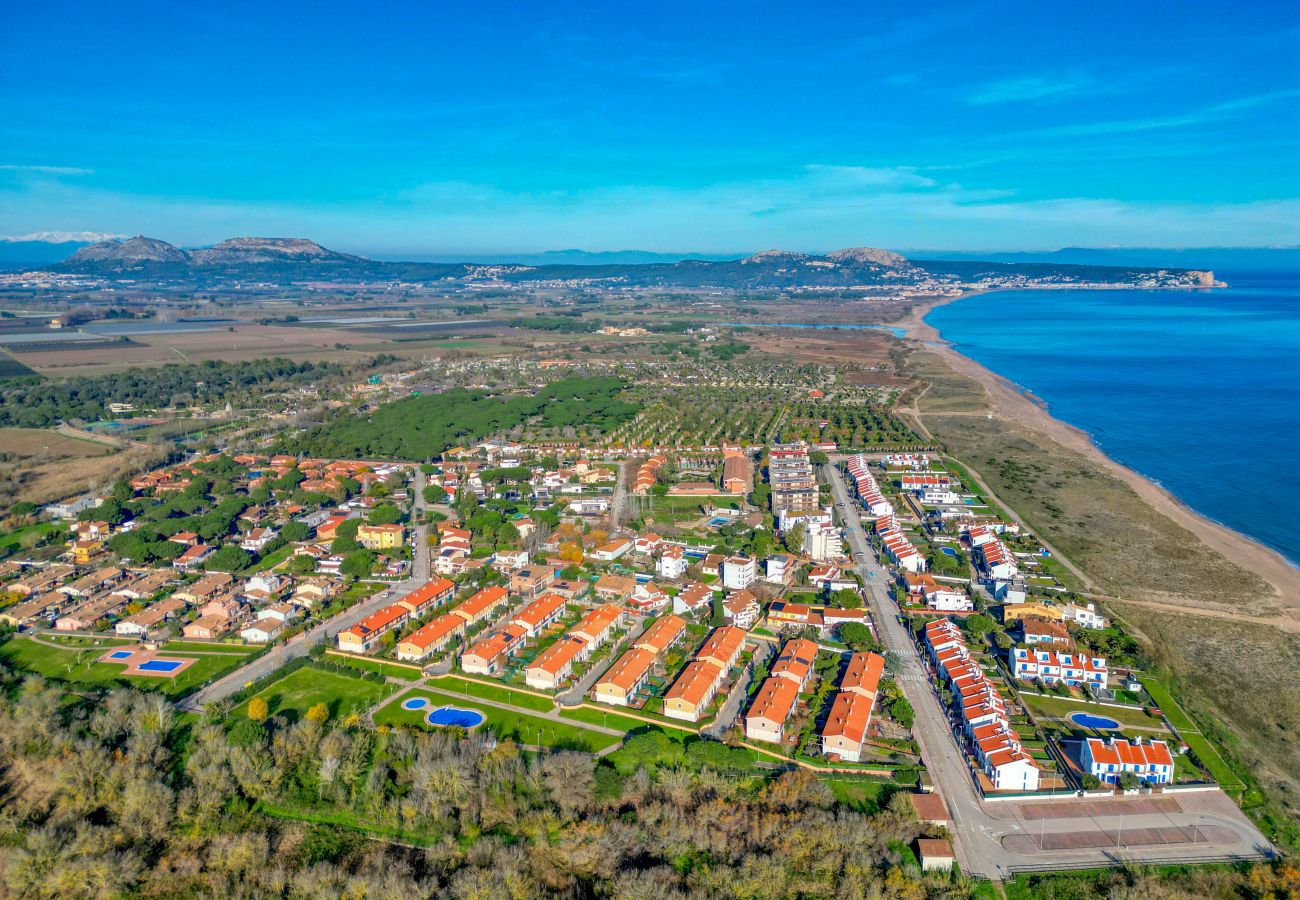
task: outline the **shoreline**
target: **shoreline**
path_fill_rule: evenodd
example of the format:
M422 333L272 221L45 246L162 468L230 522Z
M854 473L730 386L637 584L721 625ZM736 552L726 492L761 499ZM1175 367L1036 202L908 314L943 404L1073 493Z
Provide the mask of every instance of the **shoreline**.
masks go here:
M939 298L915 305L909 316L898 323L907 333L907 337L937 354L955 371L980 383L988 394L992 415L1034 430L1104 466L1119 477L1147 504L1196 536L1208 547L1257 574L1272 587L1288 619L1295 621L1300 609L1300 571L1278 552L1246 535L1205 517L1155 481L1106 454L1086 431L1053 416L1041 398L958 351L925 317L931 310L955 301L995 291L975 291L952 297Z

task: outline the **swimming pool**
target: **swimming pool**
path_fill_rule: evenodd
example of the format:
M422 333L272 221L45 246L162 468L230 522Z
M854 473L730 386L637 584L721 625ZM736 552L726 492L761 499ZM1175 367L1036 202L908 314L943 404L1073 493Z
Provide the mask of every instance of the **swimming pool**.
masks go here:
M135 651L129 650L117 650L108 655L107 659L116 660L129 658L133 655Z
M1069 715L1069 721L1081 727L1098 729L1115 730L1120 728L1120 723L1113 719L1084 712L1077 712Z
M412 697L402 702L401 707L405 710L412 711L422 709L428 705L428 699L424 697Z
M950 547L940 547L939 550L946 555L953 557L957 557L957 551Z
M471 729L480 725L487 719L483 714L474 710L463 709L452 706L444 706L433 710L427 717L427 721L432 725L443 727L454 726Z
M708 520L707 525L711 527L719 527L727 525L732 520L729 518L720 516L716 516Z
M180 661L170 660L153 659L142 663L136 667L138 671L147 672L174 672L184 664Z

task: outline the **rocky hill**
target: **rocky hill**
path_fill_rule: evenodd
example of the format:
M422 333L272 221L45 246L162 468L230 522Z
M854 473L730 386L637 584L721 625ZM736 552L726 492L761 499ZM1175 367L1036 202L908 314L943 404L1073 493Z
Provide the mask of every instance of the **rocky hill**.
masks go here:
M82 248L60 265L74 271L112 270L161 266L184 266L188 261L185 253L173 245L157 239L140 236L136 236L122 241L112 240L101 241Z
M674 262L528 265L456 263L382 262L333 251L307 239L242 237L229 239L210 247L184 250L160 240L139 236L124 240L107 240L87 246L48 270L83 274L215 287L234 282L255 280L268 283L306 281L435 281L587 284L591 286L692 288L749 291L800 289L850 289L875 285L940 287L959 283L998 286L1027 286L1026 282L1058 284L1088 283L1198 286L1212 284L1212 278L1177 269L1168 270L1042 263L1011 264L985 261L911 260L895 252L869 247L846 248L822 255L774 249L733 260L682 259Z

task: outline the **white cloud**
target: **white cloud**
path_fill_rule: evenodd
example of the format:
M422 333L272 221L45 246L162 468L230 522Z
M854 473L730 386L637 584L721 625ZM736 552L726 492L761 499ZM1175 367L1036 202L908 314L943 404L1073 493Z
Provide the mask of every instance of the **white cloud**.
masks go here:
M40 231L22 235L6 236L0 236L0 242L12 243L27 242L42 242L55 243L78 242L88 242L92 243L107 240L125 238L126 235L121 234L86 231Z
M246 234L310 237L338 250L374 254L499 254L581 246L595 250L633 247L650 251L728 253L770 246L813 251L860 245L1038 250L1067 246L1254 246L1300 244L1300 197L1237 203L1139 203L1101 197L1022 198L1011 187L973 189L943 178L953 173L909 166L854 166L819 162L760 179L718 182L690 189L636 183L589 189L514 191L490 184L453 180L425 183L366 204L328 207L193 201L189 199L124 195L52 180L0 191L0 230L16 233L54 227L68 220L104 233L142 233L191 247Z
M1019 102L1045 102L1063 99L1069 96L1092 92L1097 86L1091 77L1079 74L1051 77L1032 76L995 81L976 88L967 98L968 103L975 106Z
M25 174L61 176L80 176L93 174L94 170L85 168L61 166L40 165L0 164L0 171L11 171Z

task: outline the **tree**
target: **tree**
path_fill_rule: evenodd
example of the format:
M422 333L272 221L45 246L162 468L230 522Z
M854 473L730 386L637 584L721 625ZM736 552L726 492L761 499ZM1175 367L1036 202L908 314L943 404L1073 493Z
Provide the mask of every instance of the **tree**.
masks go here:
M249 701L247 715L251 721L259 723L265 721L269 714L269 706L266 700L259 697L254 697Z
M290 521L283 526L281 530L281 537L288 542L298 542L306 540L311 533L311 529L304 523L296 521Z
M783 534L783 544L788 553L798 554L802 552L802 548L805 529L803 523L798 523Z
M380 525L395 524L401 521L402 515L400 510L396 505L389 503L374 506L366 520L372 525Z
M375 555L369 550L361 549L348 554L341 563L340 570L342 574L358 578L366 577L372 573L375 563Z
M252 562L249 554L235 544L226 544L211 555L205 563L205 570L232 573L246 568Z
M307 554L301 554L292 557L289 561L287 567L289 572L293 574L309 574L315 571L317 566L316 560L311 556Z
M304 716L308 720L323 725L328 719L330 714L329 709L326 703L321 702L312 706Z
M843 623L839 628L839 636L842 641L853 650L862 652L877 650L879 646L868 626L857 622Z
M963 625L968 634L976 638L981 638L987 635L996 628L996 623L991 616L985 613L980 613L964 618Z
M890 714L903 728L911 728L914 721L914 710L910 702L905 698L900 696L890 703Z

